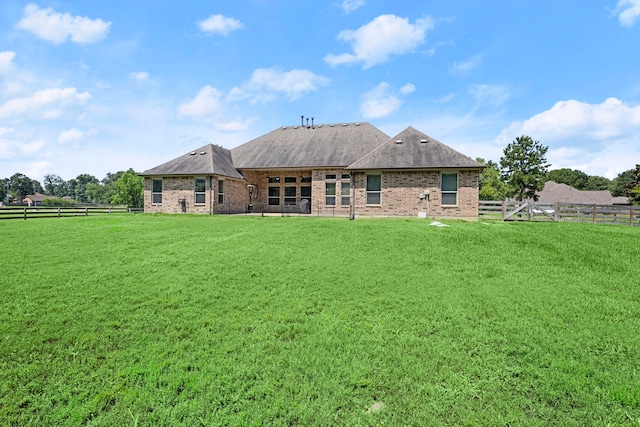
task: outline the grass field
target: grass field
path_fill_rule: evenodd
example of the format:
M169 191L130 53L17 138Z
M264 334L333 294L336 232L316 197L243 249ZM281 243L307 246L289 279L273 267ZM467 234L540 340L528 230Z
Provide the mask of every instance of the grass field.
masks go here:
M115 215L99 217L1 221L0 425L299 425L303 426L434 425L640 425L640 228L561 223L446 222L449 227L428 227L429 221L413 219L344 219L261 217Z

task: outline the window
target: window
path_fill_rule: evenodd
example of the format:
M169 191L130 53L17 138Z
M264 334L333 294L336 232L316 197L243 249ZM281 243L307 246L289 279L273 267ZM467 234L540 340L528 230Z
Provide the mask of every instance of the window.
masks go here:
M218 181L218 204L224 204L224 193L225 181L220 179Z
M268 177L268 182L271 183L280 183L280 178L279 176L277 177Z
M286 186L284 189L284 197L285 195L284 204L287 205L295 205L296 203L296 187L294 186Z
M152 180L152 203L155 204L161 204L162 202L162 180L160 179L156 179Z
M309 201L310 203L311 199L311 187L309 186L302 186L304 187L300 187L300 189L301 199L305 199Z
M284 182L287 183L295 183L297 182L297 178L295 177L285 177Z
M280 203L280 187L268 187L268 204L273 206L274 205L279 205Z
M206 202L206 195L205 191L206 189L206 181L203 179L196 179L195 182L195 204L205 204Z
M381 175L367 175L366 196L366 205L381 205Z
M312 182L312 177L310 176L303 176L305 177L301 177L301 182L304 183L308 183Z
M441 188L442 200L441 204L444 206L456 206L457 204L458 177L457 173L443 173L441 181Z
M329 206L335 206L336 202L336 183L327 183L329 182L325 183L326 187L325 193L326 197L325 200L325 204Z
M337 175L335 174L326 174L325 179L328 180L336 180Z
M344 206L348 206L350 202L350 186L349 182L341 182L341 205Z
M341 179L344 180L349 180L350 178L350 174L341 174Z

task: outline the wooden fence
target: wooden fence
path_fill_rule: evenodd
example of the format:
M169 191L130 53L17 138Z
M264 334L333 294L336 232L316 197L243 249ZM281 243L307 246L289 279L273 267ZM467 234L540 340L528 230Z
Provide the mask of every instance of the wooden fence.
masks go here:
M479 201L479 216L488 218L493 217L508 220L564 221L581 222L597 224L612 224L634 226L640 226L640 206L626 205L601 205L593 204L525 202L526 206L522 202L508 201Z
M101 206L69 207L15 206L7 206L5 207L0 207L0 220L7 219L24 219L43 218L88 216L109 214L116 213L135 213L142 212L142 209L128 208L125 206Z

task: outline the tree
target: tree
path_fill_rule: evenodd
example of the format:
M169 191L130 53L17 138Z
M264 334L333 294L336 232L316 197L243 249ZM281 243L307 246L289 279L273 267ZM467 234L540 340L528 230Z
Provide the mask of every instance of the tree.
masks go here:
M60 197L62 196L61 191L65 183L65 182L60 176L53 174L47 174L44 178L44 184L45 194L52 196Z
M500 178L500 173L498 168L498 164L490 160L486 162L481 158L476 158L476 161L484 165L485 167L479 176L479 200L494 200L499 201L505 199L507 194L507 188L504 182Z
M611 184L611 180L605 177L599 176L590 175L588 178L586 188L585 186L584 190L608 190Z
M9 193L8 191L9 183L9 179L7 178L5 179L0 179L0 201L4 203L8 203L9 197L8 198Z
M546 180L550 180L558 183L562 183L568 185L577 189L582 190L586 188L589 176L585 173L581 171L577 170L573 170L569 168L562 168L560 169L552 170L548 172L546 176Z
M20 173L15 173L10 179L10 193L16 198L19 203L22 203L23 199L29 194L34 194L35 192L34 182L38 182Z
M626 191L627 185L632 182L632 178L631 174L634 169L631 169L626 171L619 173L616 178L613 179L609 188L609 189L614 197L621 196L627 196Z
M95 184L99 184L100 182L95 176L88 174L81 174L76 177L74 181L73 189L74 193L74 197L77 202L85 203L90 201L86 194L86 188L87 184L91 183Z
M509 186L508 193L509 196L516 196L517 200L521 201L527 198L532 198L537 201L536 192L542 189L549 165L545 157L548 147L541 145L539 141L534 141L531 137L523 135L517 138L505 148L503 152L504 156L500 159L501 177Z
M637 164L635 168L636 169L632 169L630 175L631 179L626 188L630 203L636 205L640 205L640 164Z
M92 203L109 204L115 194L115 189L114 191L113 185L104 185L92 183L88 183L85 188L85 197Z
M136 174L131 168L123 174L114 184L114 186L116 193L113 199L113 204L123 204L133 208L141 208L144 204L144 179Z

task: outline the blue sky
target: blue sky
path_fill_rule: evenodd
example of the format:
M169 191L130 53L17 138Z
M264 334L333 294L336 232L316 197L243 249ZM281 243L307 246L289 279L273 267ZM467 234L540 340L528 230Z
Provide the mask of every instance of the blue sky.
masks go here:
M523 133L549 147L547 157L553 169L567 167L610 178L640 162L640 0L397 1L377 0L276 1L272 0L196 1L26 1L6 0L0 3L0 179L19 172L41 181L46 174L56 174L67 180L85 172L102 179L107 173L130 168L140 172L210 142L230 149L279 127L300 124L300 116L313 117L316 123L369 122L393 137L409 125L468 155L498 161L505 146Z

